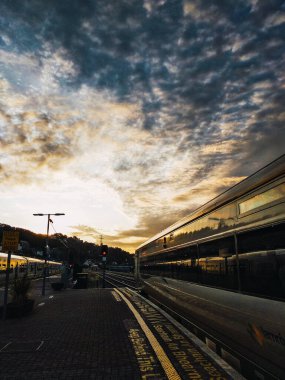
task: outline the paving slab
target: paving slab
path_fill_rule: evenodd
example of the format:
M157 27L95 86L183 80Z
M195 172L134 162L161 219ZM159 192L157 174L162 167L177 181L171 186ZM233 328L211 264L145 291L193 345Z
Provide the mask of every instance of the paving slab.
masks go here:
M88 289L80 290L66 289L65 291L54 293L52 298L45 297L44 301L39 303L32 314L20 319L12 319L0 322L0 357L1 379L94 379L142 379L137 358L127 330L129 324L136 324L134 317L123 302L118 302L110 289Z
M9 319L0 322L0 380L17 379L88 379L116 380L137 379L143 380L218 379L237 379L229 371L225 370L219 361L204 353L187 335L182 332L153 306L146 303L142 297L126 289L74 289L68 288L62 291L56 292L49 289L43 298L40 292L40 284L36 283L33 294L36 298L36 307L32 313L19 319Z

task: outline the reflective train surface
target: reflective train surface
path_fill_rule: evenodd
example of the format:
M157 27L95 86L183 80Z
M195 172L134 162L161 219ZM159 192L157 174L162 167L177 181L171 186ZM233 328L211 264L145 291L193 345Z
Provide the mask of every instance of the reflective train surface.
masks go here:
M17 255L12 254L11 258L10 267L10 279L16 278L16 276L20 277L27 273L29 277L42 277L43 273L45 261L41 259L34 258ZM5 280L7 264L7 253L0 252L0 284L2 284ZM47 261L47 275L55 274L60 272L60 269L62 264L58 262Z
M156 235L137 248L136 254L138 262L138 273L145 292L190 321L200 334L203 330L203 339L223 357L227 357L247 378L258 379L276 378L285 379L285 211L285 154L204 205L191 214Z

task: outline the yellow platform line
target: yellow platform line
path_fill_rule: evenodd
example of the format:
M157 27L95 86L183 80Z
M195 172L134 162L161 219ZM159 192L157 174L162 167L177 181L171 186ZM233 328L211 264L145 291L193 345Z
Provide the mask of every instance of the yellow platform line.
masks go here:
M172 364L170 360L154 335L146 324L141 316L131 303L117 288L113 289L118 293L125 302L134 315L152 347L165 372L166 375L169 380L181 380L181 378Z

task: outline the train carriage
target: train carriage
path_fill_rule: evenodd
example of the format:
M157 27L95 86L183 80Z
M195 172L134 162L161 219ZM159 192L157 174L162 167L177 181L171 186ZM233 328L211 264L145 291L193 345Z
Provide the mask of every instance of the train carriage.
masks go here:
M34 258L18 255L12 254L10 264L10 278L14 278L16 276L22 276L26 274L30 277L42 277L45 260ZM7 265L7 253L0 252L0 281L4 282ZM62 264L59 262L47 261L47 274L54 274L59 273Z
M239 357L240 363L243 354L258 367L262 368L260 373L272 373L285 378L285 370L283 358L285 354L285 221L285 154L276 160L207 203L189 215L153 237L137 248L136 253L139 259L139 268L140 276L145 292L161 299L166 305L188 317L198 326L209 333L215 342L222 342Z

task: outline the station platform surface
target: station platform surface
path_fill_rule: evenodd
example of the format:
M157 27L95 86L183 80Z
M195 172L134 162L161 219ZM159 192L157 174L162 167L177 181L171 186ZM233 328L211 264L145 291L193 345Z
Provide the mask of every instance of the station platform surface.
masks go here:
M147 380L182 379L243 379L240 375L195 337L176 322L168 319L166 315L139 295L124 288L118 289L98 289L68 289L58 292L49 291L44 297L37 296L37 305L32 313L19 319L9 319L0 322L0 379L105 379L143 379Z

